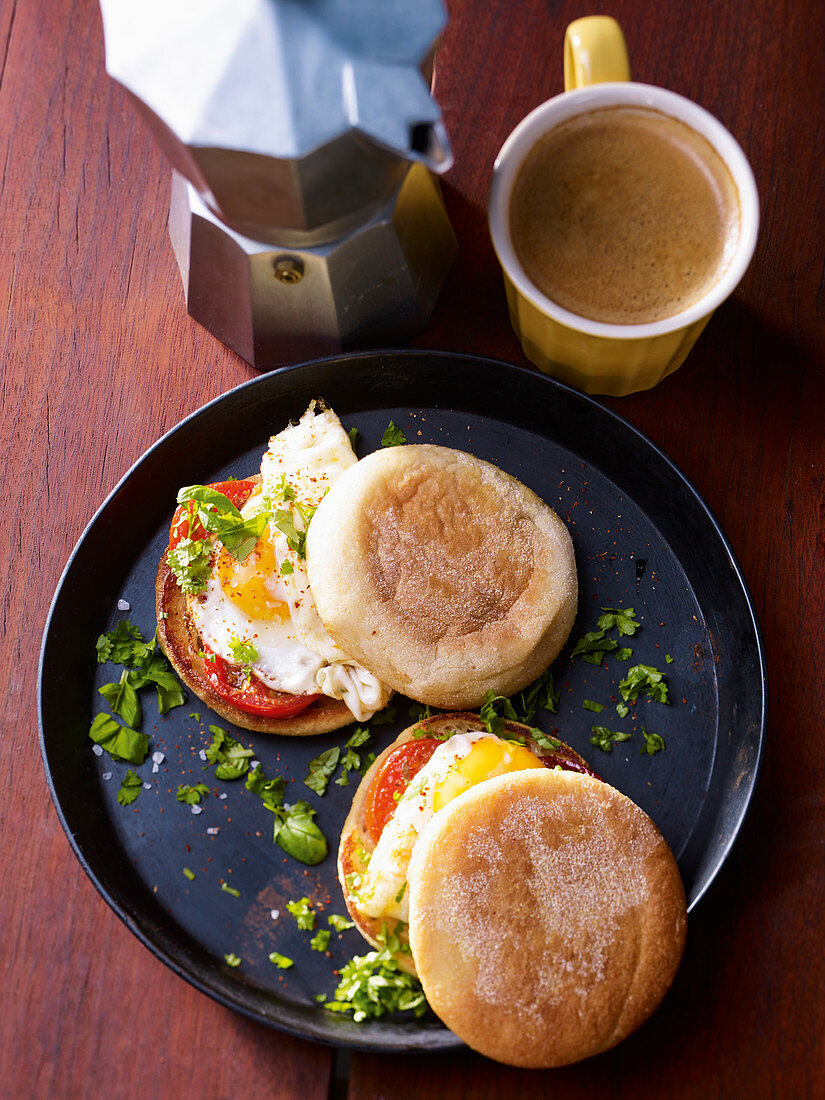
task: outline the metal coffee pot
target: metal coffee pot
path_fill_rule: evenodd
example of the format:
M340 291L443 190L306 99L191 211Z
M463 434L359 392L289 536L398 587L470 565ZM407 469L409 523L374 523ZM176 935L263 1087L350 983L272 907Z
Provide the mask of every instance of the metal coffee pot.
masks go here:
M446 20L440 0L249 0L146 0L138 7L119 0L101 0L108 73L125 88L174 166L169 230L191 315L250 363L263 368L352 348L405 341L426 325L457 248L433 172L445 172L452 163L448 140L428 86L436 39Z

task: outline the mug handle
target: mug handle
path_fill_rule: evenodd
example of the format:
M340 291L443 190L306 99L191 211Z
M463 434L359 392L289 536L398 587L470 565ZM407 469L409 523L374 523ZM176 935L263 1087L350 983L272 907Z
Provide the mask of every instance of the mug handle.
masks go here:
M591 16L576 20L567 27L564 45L564 81L565 91L593 84L617 81L630 81L631 77L628 54L622 30L616 20L608 16Z

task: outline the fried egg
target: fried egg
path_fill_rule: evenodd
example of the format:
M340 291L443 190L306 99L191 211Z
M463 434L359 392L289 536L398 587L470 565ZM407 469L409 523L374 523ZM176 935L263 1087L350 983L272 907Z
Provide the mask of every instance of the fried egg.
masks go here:
M437 748L428 762L416 775L399 801L396 811L384 828L373 852L356 900L359 910L366 916L377 918L392 917L408 923L409 903L406 889L407 871L415 843L432 818L448 803L474 785L501 774L544 766L536 755L525 747L482 732L456 734Z
M391 690L334 644L321 623L309 585L301 543L314 509L340 474L357 461L348 436L335 413L312 402L300 420L272 438L261 464L261 485L240 511L245 519L266 509L273 514L256 546L243 562L237 562L219 543L203 593L187 598L190 614L203 641L226 661L238 663L238 650L244 642L254 648L255 660L241 662L267 687L295 695L319 693L344 701L357 720L364 721L388 702Z

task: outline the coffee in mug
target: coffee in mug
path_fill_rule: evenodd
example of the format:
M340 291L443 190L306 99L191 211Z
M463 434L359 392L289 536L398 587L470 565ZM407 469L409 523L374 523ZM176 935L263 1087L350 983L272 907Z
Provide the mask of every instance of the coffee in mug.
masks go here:
M544 371L587 392L619 396L652 387L680 366L715 310L734 290L753 256L759 224L759 202L752 171L743 152L731 134L702 107L668 90L632 82L622 29L608 16L590 16L570 24L565 35L564 66L565 92L541 104L515 127L496 158L489 199L489 224L493 246L501 264L510 319L527 357Z
M574 314L610 324L636 325L658 321L683 311L708 293L724 274L739 245L741 215L738 192L728 167L707 139L680 120L646 107L614 106L574 116L543 135L526 156L515 180L510 200L510 230L514 248L526 275L547 298Z

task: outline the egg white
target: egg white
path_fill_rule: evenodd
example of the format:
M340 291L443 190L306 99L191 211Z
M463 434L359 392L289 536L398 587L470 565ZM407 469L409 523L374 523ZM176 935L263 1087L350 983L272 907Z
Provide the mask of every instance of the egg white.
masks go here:
M394 814L384 828L373 852L356 899L359 910L367 916L376 918L390 917L409 922L409 893L404 887L407 880L407 871L415 843L434 815L433 801L436 789L459 759L469 754L475 742L493 736L481 731L454 735L437 747L430 759L418 772L399 801Z
M267 533L274 550L278 573L263 579L272 600L284 601L290 615L283 621L254 619L228 597L221 586L216 554L204 592L188 598L188 606L198 632L207 645L227 661L238 662L232 648L238 641L251 643L258 654L249 671L269 688L293 694L321 693L344 701L357 721L365 721L388 702L391 690L344 652L327 633L319 617L309 584L304 557L288 545L287 536L270 520ZM306 521L299 505L313 510L342 472L357 461L349 437L335 413L312 402L300 420L273 437L261 462L261 484L240 511L245 518L266 509L291 515L296 531L306 530ZM292 572L279 573L284 564Z

